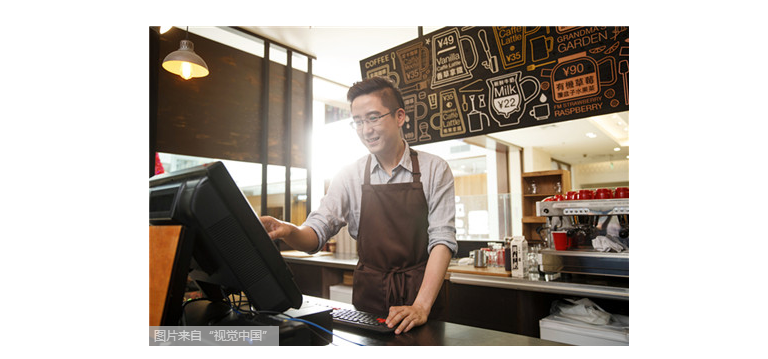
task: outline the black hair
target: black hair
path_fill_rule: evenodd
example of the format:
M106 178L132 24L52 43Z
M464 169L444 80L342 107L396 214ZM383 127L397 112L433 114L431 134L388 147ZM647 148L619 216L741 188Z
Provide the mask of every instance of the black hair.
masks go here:
M405 107L402 95L398 88L388 79L381 77L372 77L356 83L348 90L347 99L351 105L354 99L362 95L377 94L380 98L383 105L392 111Z

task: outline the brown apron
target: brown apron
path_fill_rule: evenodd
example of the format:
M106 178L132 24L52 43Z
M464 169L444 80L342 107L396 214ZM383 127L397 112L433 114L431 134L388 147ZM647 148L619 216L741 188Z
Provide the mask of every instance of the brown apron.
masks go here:
M353 286L353 304L357 309L385 316L389 311L390 306L412 305L416 297L423 278L428 258L428 207L420 178L421 176L416 151L410 150L413 167L413 182L375 185L370 185L370 171L371 157L367 160L362 188L361 210L357 243L359 260L354 273Z

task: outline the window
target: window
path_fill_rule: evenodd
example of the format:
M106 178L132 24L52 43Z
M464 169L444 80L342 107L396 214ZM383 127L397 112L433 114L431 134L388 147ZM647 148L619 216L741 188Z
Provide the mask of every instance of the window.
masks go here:
M199 157L165 153L158 153L165 172L173 172L217 161L221 161L254 210L259 215L270 215L280 219L284 219L285 167L269 165L267 169L267 209L262 212L261 205L262 183L262 164L255 163ZM291 168L291 211L290 223L301 224L306 219L307 181L307 170L302 168Z

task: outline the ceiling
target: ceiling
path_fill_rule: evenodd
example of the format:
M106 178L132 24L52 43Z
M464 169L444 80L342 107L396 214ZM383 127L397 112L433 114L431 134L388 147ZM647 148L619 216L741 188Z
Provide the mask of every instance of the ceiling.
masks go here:
M313 74L346 87L361 79L361 75L359 61L384 50L389 49L418 37L418 27L322 27L308 26L274 27L244 26L246 30L306 53L317 58L313 63ZM573 165L609 161L627 160L629 153L629 112L619 113L520 129L493 134L489 136L520 147L532 147L550 154L553 159ZM443 27L425 27L421 29L425 35Z

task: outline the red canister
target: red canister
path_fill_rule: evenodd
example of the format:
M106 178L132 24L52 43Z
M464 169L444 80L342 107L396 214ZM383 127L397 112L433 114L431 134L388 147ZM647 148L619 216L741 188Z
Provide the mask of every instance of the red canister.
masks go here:
M614 198L629 198L629 188L627 187L617 187L614 194Z

